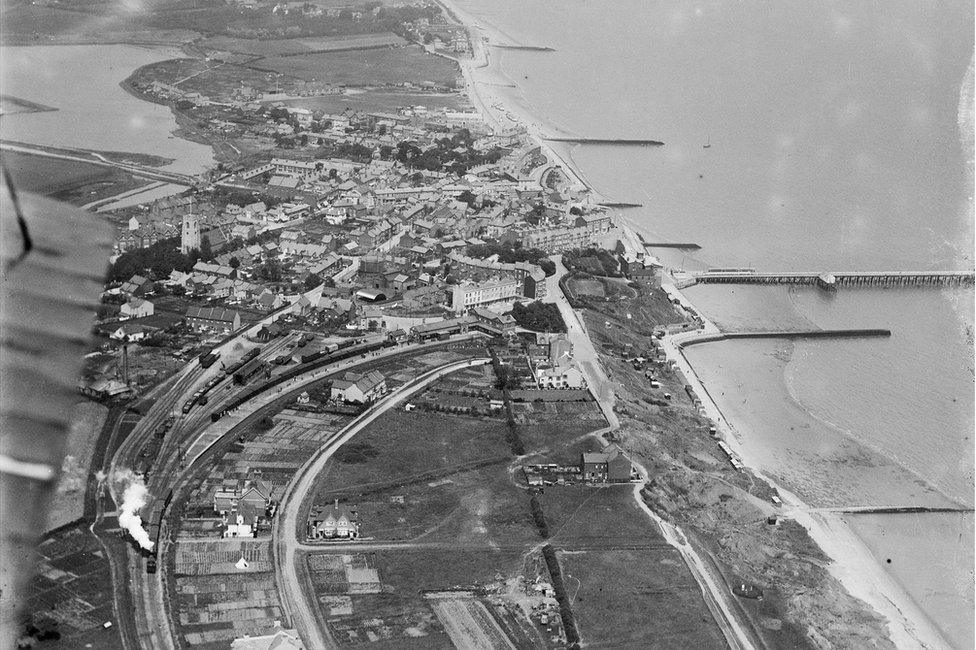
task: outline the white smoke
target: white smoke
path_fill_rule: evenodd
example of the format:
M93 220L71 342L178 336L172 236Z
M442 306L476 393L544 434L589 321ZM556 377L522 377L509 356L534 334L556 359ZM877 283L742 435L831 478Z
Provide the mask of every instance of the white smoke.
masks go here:
M138 513L147 503L148 491L141 476L130 470L124 470L113 475L114 480L125 485L119 511L118 521L120 526L145 550L152 550L154 543L142 525L142 520Z

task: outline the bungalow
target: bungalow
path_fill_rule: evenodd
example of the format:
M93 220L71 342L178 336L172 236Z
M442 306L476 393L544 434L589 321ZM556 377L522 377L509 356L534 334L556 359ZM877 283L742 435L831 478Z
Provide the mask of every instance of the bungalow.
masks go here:
M374 400L386 391L385 377L378 371L374 370L364 375L350 371L345 373L344 377L334 381L331 390L331 399L352 403L366 403Z
M153 329L141 325L128 323L121 326L110 333L109 337L114 340L133 342L144 340Z
M120 316L123 318L139 318L154 315L154 305L149 301L133 297L120 307Z

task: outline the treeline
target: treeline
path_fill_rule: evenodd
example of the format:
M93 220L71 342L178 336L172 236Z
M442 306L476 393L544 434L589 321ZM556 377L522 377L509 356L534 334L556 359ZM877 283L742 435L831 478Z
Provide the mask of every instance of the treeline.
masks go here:
M510 245L495 241L489 241L482 245L467 246L467 255L482 260L497 254L499 262L510 263L527 262L539 266L548 276L552 276L556 271L555 263L549 259L545 252L536 248L526 249L517 244Z
M169 238L157 242L148 247L136 249L122 254L109 269L108 278L109 282L121 282L129 279L134 275L150 275L156 279L167 278L173 270L184 272L189 271L200 257L199 252L194 256L184 254L179 251L179 240L175 238Z
M468 129L461 129L450 137L446 137L435 140L434 145L426 150L409 141L399 142L393 155L397 161L409 167L431 171L446 171L462 175L470 168L482 164L494 163L501 159L503 153L501 149L494 148L486 152L477 151L472 147L474 140Z
M620 277L622 275L619 262L615 254L607 250L593 247L585 249L578 249L567 251L563 254L563 262L568 270L598 276Z
M560 613L568 645L571 648L580 648L580 638L575 619L567 593L560 566L555 551L550 544L546 544L542 550L550 576L556 599L560 608Z

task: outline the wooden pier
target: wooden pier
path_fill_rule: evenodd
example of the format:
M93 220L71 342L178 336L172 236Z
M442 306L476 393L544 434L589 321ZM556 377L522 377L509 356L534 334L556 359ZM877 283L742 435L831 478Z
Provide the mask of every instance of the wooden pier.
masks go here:
M633 146L663 146L665 142L648 139L624 139L602 138L570 137L548 137L543 139L550 142L560 142L574 144L595 144L610 145Z
M891 337L891 331L887 329L877 328L867 329L833 329L799 330L753 331L723 332L712 334L707 334L678 343L676 347L680 349L699 344L738 339L805 339L868 338Z
M828 273L795 272L779 273L760 273L750 270L712 270L694 275L695 282L703 284L748 284L781 285L813 285L826 290L830 290L840 287L875 287L970 286L974 284L974 272L850 272Z
M643 244L645 248L665 248L687 250L697 250L701 249L701 245L694 243L684 243L656 242L650 243L645 241Z

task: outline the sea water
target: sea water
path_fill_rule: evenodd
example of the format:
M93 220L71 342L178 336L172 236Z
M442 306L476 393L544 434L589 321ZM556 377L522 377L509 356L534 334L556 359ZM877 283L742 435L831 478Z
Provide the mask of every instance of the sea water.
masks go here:
M928 270L973 269L972 102L973 5L969 2L675 2L563 0L459 0L458 5L509 43L553 47L553 53L491 49L492 61L514 87L493 89L530 113L550 134L594 137L647 138L666 142L663 147L576 146L563 148L589 183L612 200L644 204L622 213L651 241L694 242L703 247L696 252L655 249L664 262L691 270L720 266L753 267L763 271ZM800 341L735 341L689 348L689 358L724 412L763 462L763 468L814 505L973 505L973 294L971 289L844 289L829 295L812 288L702 286L687 291L691 300L728 329L863 327L892 329L891 338ZM973 646L973 581L972 514L955 515L850 515L849 524L955 646Z

